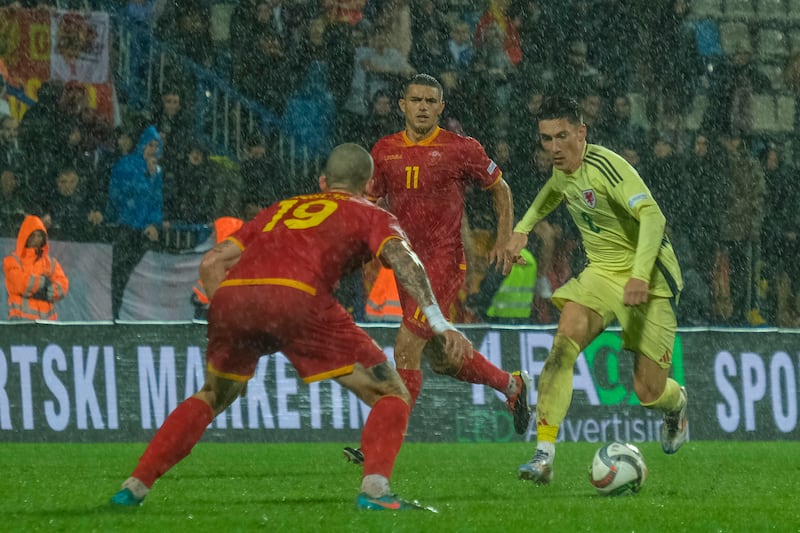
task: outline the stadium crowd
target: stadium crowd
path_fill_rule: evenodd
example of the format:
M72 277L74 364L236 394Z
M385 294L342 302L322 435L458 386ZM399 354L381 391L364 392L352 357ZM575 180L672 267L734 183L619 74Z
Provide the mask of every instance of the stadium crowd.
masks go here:
M284 197L315 190L314 176L290 173L274 147L279 136L293 134L306 149L304 158L323 159L338 142L356 142L369 149L378 139L404 127L397 105L398 87L414 72L433 74L445 87L442 127L477 138L500 167L513 192L517 220L550 175L550 160L538 145L537 108L548 93L572 94L579 101L591 143L604 145L623 155L637 169L664 211L686 282L678 314L681 325L774 325L800 328L800 274L797 267L800 189L794 185L797 130L777 137L755 128L755 96L776 91L776 81L763 74L752 46L743 40L724 50L708 31L718 21L693 13L690 0L572 0L561 2L526 0L242 0L235 4L211 1L107 0L94 2L0 1L3 9L36 8L107 10L133 36L130 52L135 83L116 82L120 119L108 123L92 107L84 85L73 82L45 81L21 120L0 109L0 175L0 236L16 238L25 215L40 216L51 239L114 242L116 278L113 298L121 299L126 277L147 250L170 251L176 229L188 225L212 226L219 217L253 218L260 209ZM146 60L150 39L165 43L175 58L186 59L210 71L281 119L278 127L249 132L240 154L218 154L195 136L196 79L179 59L161 69L167 76L150 102L140 86L157 68ZM530 315L522 322L555 324L558 315L548 298L585 261L576 232L563 208L533 230L530 249L538 264ZM484 259L493 235L491 204L484 194L468 195L465 231L469 268L456 320L463 322L484 320L498 281ZM359 319L377 270L368 268L362 278L343 284L342 296ZM800 52L788 53L779 76L783 92L800 97ZM126 180L137 173L152 176L152 191L125 189ZM699 95L708 97L698 128L687 125ZM634 114L632 95L644 94L644 113ZM220 30L219 13L227 13L230 23ZM4 73L3 98L13 81Z

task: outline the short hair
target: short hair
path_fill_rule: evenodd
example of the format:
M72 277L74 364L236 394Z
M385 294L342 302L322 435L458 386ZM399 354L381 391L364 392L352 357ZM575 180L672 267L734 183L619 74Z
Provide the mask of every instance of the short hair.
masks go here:
M353 192L361 192L366 184L372 176L374 166L372 158L369 152L358 144L352 143L345 143L337 146L332 150L325 165L324 174L329 187L341 187Z
M413 76L407 80L403 87L403 96L407 93L410 86L413 85L419 85L437 88L442 101L444 96L443 87L437 79L431 75L423 73L420 73Z
M572 97L562 96L551 96L544 99L537 116L539 120L550 120L565 119L573 125L579 125L583 124L583 120L579 105L576 99Z

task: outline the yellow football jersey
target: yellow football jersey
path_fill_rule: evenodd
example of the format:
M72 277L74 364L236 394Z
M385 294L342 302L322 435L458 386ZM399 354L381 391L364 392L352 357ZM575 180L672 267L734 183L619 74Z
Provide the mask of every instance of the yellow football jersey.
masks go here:
M664 217L646 185L635 169L618 154L602 146L586 144L581 166L571 175L555 169L514 231L526 234L563 201L580 231L587 257L593 266L614 274L623 274L650 282L650 294L668 297L677 295L683 286L679 265L668 236L664 232Z

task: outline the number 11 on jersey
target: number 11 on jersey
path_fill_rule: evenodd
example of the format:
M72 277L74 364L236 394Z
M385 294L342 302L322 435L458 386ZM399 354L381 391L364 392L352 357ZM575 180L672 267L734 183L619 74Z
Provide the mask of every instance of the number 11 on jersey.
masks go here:
M406 189L419 189L419 166L405 166L406 176Z

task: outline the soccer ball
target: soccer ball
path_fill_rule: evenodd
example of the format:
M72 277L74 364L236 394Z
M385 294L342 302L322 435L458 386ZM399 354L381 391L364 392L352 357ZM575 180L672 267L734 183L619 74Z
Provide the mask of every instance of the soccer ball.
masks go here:
M590 482L600 494L612 496L628 493L635 493L639 491L647 478L648 471L643 456L636 446L628 443L614 442L604 445L595 452L592 464L589 469L589 478Z

